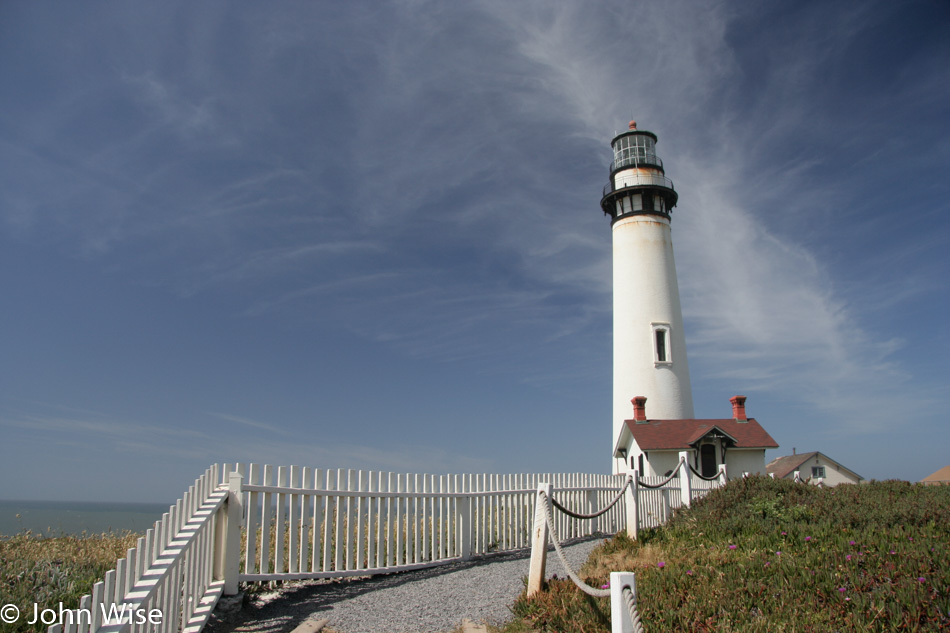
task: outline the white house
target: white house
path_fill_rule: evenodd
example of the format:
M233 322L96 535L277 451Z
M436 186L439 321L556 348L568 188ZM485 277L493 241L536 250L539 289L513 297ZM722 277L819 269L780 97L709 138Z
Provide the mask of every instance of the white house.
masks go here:
M793 449L793 455L776 458L767 465L767 472L778 479L793 479L795 472L799 473L800 478L816 485L833 486L846 483L856 484L865 481L863 477L834 460L817 451L800 454L796 454Z
M744 473L765 474L765 450L778 448L778 444L756 420L745 416L745 396L736 396L731 399L734 417L723 419L649 419L646 414L646 397L640 396L633 399L634 418L626 420L617 437L614 450L615 469L619 472L638 470L644 476L667 475L677 466L681 450L689 454L691 468L706 477L715 475L721 464L725 464L728 478L742 477Z

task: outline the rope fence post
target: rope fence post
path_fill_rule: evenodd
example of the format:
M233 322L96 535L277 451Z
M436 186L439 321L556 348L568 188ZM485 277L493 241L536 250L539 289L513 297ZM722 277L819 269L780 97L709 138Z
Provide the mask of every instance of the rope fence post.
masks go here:
M688 453L684 451L679 452L680 462L678 466L680 471L679 480L680 478L681 505L689 508L691 500L691 477L688 466Z
M635 608L636 604L636 596L635 573L627 571L610 572L611 628L612 633L633 633L643 631ZM632 596L628 600L625 596L625 592L629 592ZM628 608L632 602L634 609ZM634 616L638 619L634 622Z
M639 520L638 502L639 494L639 471L634 469L632 480L628 486L625 493L626 497L625 501L626 529L628 536L633 540L637 540L638 536Z
M548 543L549 538L545 507L547 503L546 499L550 498L553 492L553 486L549 483L540 483L535 498L535 510L534 523L532 531L532 546L527 591L527 596L529 597L540 591L544 581Z

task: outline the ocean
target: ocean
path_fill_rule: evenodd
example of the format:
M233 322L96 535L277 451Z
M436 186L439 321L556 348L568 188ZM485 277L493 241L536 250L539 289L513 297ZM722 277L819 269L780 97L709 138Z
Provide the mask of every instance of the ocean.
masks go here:
M77 535L83 532L93 533L130 531L144 533L169 509L169 505L152 503L71 502L29 501L16 501L0 500L0 535L9 536L28 530L53 536L66 535Z

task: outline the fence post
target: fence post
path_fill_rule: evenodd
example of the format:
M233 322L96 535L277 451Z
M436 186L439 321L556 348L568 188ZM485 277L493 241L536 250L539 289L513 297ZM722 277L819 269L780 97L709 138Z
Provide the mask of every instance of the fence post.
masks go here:
M590 489L585 492L586 510L587 514L592 514L597 508L598 491ZM602 531L600 526L601 520L601 516L593 518L589 526L590 527L589 534L594 534ZM582 483L585 487L592 488L597 484L591 481L590 475L585 475Z
M639 471L635 469L632 474L632 480L625 492L625 500L626 530L629 537L634 540L638 539L639 516L638 507L639 475Z
M534 525L532 531L532 546L527 589L527 596L529 597L541 590L545 575L546 560L549 537L545 513L546 500L542 499L542 494L549 500L554 491L551 483L540 483L535 498L535 508Z
M225 582L224 595L236 595L238 591L238 581L240 569L240 549L241 527L243 513L242 474L233 471L228 478L228 495L226 521L226 528L224 536L224 550L221 554L223 561L223 578Z
M719 468L719 474L720 480L719 485L724 486L727 482L727 469L726 464L721 464Z
M460 528L459 532L461 541L460 554L462 560L467 560L471 558L473 534L472 515L471 509L472 501L472 496L457 497L457 518Z
M681 462L679 466L680 470L680 475L681 501L682 505L686 507L690 507L691 497L691 477L688 462L689 457L687 451L681 451L679 455Z
M623 598L623 587L629 587L636 601L635 573L622 571L620 572L611 572L609 577L611 606L611 633L633 633L634 629L628 608Z

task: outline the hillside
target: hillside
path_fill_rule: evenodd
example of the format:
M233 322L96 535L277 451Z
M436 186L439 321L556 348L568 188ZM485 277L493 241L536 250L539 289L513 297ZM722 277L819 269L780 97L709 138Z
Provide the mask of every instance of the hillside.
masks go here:
M677 514L665 527L643 533L638 543L620 535L594 551L581 573L595 586L606 584L610 571L636 570L639 609L646 631L748 632L907 631L950 631L950 487L924 486L892 481L825 489L761 477L737 480ZM528 601L523 594L512 608L519 621L512 629L527 626L550 631L609 631L609 599L592 600L578 591L570 580L552 579L547 591Z

